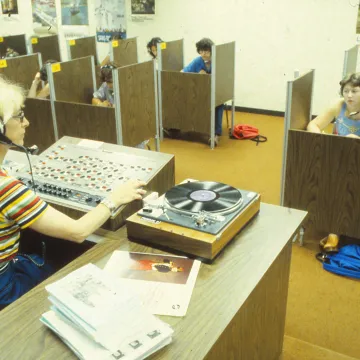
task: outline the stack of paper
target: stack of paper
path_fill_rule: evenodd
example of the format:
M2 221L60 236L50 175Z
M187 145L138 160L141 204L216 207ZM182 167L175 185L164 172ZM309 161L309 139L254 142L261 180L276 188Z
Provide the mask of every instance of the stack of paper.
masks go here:
M115 278L93 265L88 264L45 288L49 293L49 299L52 304L51 310L42 315L40 320L57 334L72 350L81 359L119 359L123 360L134 359L143 359L171 342L171 338L173 331L170 326L158 319L149 312L135 295Z

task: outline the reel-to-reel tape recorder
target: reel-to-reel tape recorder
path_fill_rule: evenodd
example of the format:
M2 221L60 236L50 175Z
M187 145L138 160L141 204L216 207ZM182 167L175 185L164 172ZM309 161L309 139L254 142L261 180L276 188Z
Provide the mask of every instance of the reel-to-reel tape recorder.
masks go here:
M127 219L128 237L133 240L146 242L153 245L176 250L180 252L207 260L211 262L233 237L258 213L260 206L260 195L256 193L237 189L225 184L216 182L187 180L169 190L157 200L147 202L141 210Z

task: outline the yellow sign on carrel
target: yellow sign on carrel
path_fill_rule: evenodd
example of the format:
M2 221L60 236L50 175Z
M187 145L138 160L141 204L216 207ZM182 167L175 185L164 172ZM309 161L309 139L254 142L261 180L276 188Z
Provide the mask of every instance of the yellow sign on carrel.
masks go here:
M61 67L60 63L56 63L51 65L52 73L59 72L61 71Z
M6 68L7 66L7 62L4 58L3 60L0 60L0 68Z
M69 40L69 45L72 46L76 45L76 40L72 39L73 40Z
M31 41L32 44L38 44L38 38L32 38Z

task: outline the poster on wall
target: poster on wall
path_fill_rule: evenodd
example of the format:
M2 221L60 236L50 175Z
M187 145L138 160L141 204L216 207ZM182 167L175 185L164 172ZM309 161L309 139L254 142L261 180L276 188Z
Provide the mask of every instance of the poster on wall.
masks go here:
M88 4L87 0L61 0L61 11L62 25L89 25L88 14Z
M131 0L131 7L132 15L154 15L155 13L155 0Z
M57 14L56 9L55 0L32 0L33 29L35 34L39 36L53 34L57 34Z
M97 42L108 42L115 39L126 39L126 27L125 4L125 0L96 0L95 4L96 30Z
M13 14L18 14L18 7L17 0L1 0L1 4L2 12L3 15L7 15L9 16Z
M155 0L131 0L131 11L132 19L133 21L137 21L152 20L155 14Z

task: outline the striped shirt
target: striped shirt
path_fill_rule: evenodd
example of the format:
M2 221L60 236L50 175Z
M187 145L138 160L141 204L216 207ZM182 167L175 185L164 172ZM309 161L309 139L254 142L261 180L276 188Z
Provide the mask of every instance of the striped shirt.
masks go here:
M23 183L8 175L4 172L0 170L0 269L7 264L8 261L15 257L19 246L20 231L28 227L40 217L46 211L47 204L38 197L33 191L26 187Z

